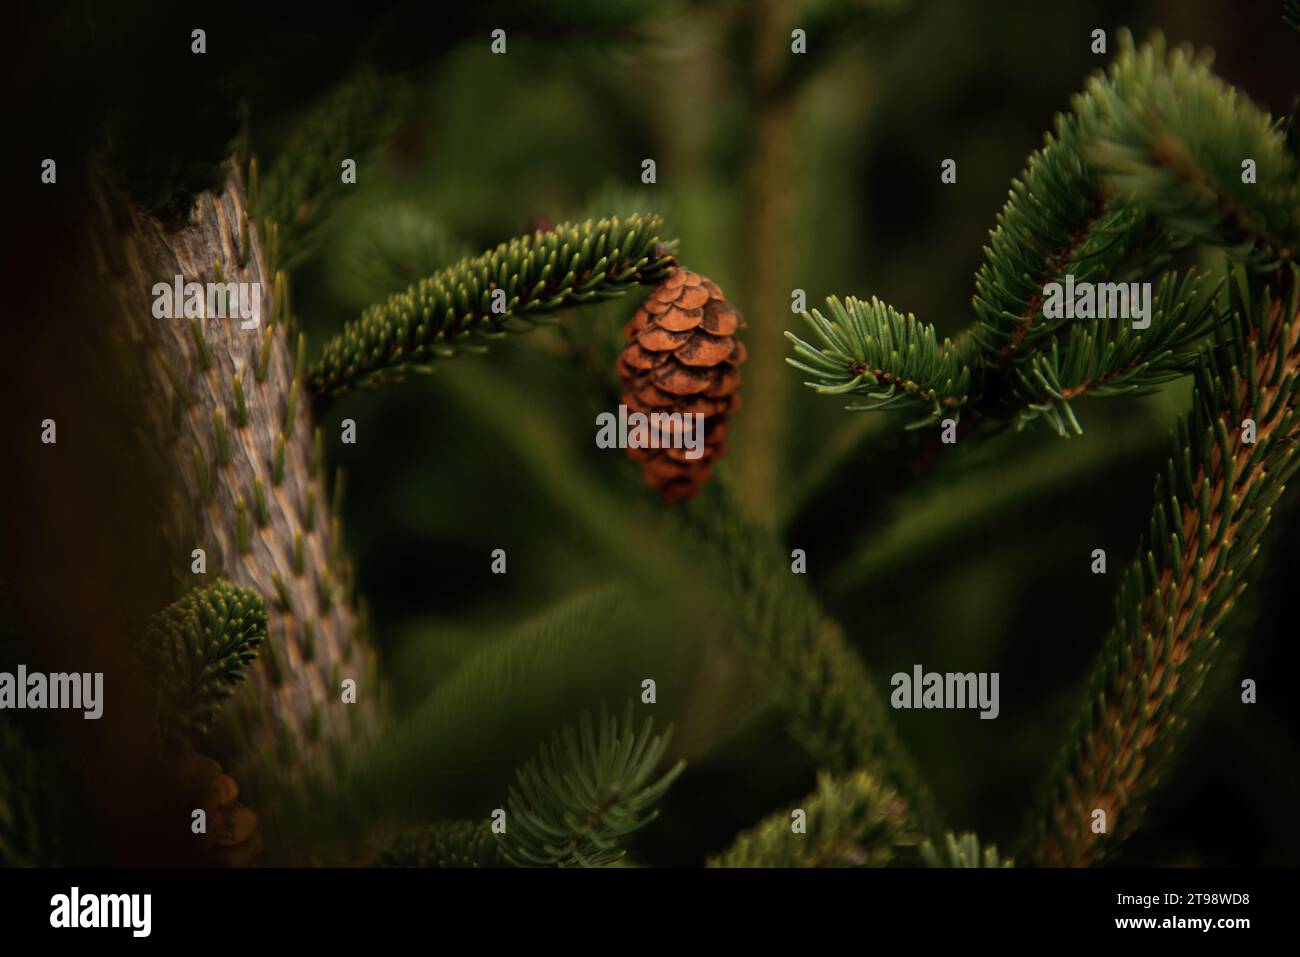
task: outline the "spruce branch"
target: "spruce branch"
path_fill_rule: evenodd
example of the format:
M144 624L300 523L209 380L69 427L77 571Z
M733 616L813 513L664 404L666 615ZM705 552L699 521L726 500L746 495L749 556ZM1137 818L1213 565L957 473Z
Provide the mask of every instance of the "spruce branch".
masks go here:
M977 318L968 335L981 389L996 400L1006 369L1028 357L1061 328L1063 321L1049 319L1043 315L1044 286L1072 274L1078 283L1148 274L1165 262L1171 245L1152 217L1118 199L1083 158L1083 146L1102 119L1097 97L1109 81L1095 76L1089 88L1072 98L1070 113L1058 114L1043 146L1030 156L1025 172L1012 181L1010 194L984 249L986 260L977 273L972 304Z
M194 589L157 615L148 627L142 655L158 676L159 722L164 741L185 745L206 733L214 715L244 677L244 668L257 657L257 649L266 637L267 618L262 598L255 592L220 579L209 586Z
M908 818L925 834L939 829L939 812L923 778L898 737L888 709L869 670L845 638L842 628L824 613L800 576L791 574L788 557L771 534L747 521L727 492L713 488L690 505L687 513L695 544L719 565L731 592L740 633L753 656L756 669L786 713L789 731L819 766L841 775L864 769L897 791L906 804Z
M974 832L964 832L958 837L949 831L939 846L927 839L920 847L921 858L927 866L937 868L1007 868L1015 866L1011 858L1002 859L995 845L982 845L978 837Z
M741 834L725 852L710 859L707 866L724 868L759 867L883 867L893 859L895 847L917 843L907 820L905 802L868 772L861 770L838 778L826 772L819 773L816 790L799 802L798 809L804 811L805 832L794 832L792 811L778 811L749 831Z
M1269 114L1210 72L1208 55L1196 55L1188 48L1168 49L1159 35L1137 50L1127 32L1120 32L1121 52L1106 82L1094 79L1088 88L1104 118L1084 147L1084 154L1117 194L1159 217L1168 230L1183 240L1224 247L1236 258L1265 269L1294 257L1300 232L1296 161L1286 151L1285 136ZM1256 174L1252 181L1243 181L1243 161L1253 160Z
M972 304L976 320L955 346L946 341L941 349L919 349L925 358L920 372L938 373L937 379L904 376L889 395L902 392L954 404L957 399L981 413L1017 416L1024 405L1013 392L1027 364L1069 326L1069 320L1044 315L1045 286L1071 275L1076 282L1121 281L1153 273L1166 264L1176 245L1158 219L1123 196L1085 159L1085 146L1095 140L1107 122L1106 104L1113 99L1111 86L1131 74L1136 56L1130 46L1122 52L1110 76L1096 75L1084 91L1072 98L1070 112L1058 114L1043 146L1031 155L1024 171L1012 181L1010 194L990 234L984 262L977 273ZM842 353L853 355L832 323L813 324L828 347L824 359ZM898 314L872 300L870 332L882 326L901 332ZM855 367L849 362L837 378L824 381L822 387L855 389L844 372ZM824 360L812 369L788 359L799 368L825 376ZM802 358L817 360L816 351L803 344ZM858 367L874 375L870 362ZM897 372L882 364L882 372ZM944 374L953 375L951 387Z
M398 835L380 855L379 864L390 867L452 868L505 866L506 862L501 853L499 844L492 834L488 821L454 820L412 829Z
M668 735L652 736L653 721L648 718L638 733L633 726L633 708L630 700L622 723L603 709L594 723L590 713L584 713L576 728L567 725L540 748L538 755L517 772L516 783L509 790L506 834L498 836L501 853L516 866L604 866L620 861L627 852L621 843L631 834L652 822L659 814L653 808L684 769L683 761L653 780L668 745Z
M1092 75L1015 181L990 237L972 301L976 320L954 349L918 347L921 368L904 371L871 360L881 349L863 349L868 337L887 327L896 337L911 325L873 299L866 326L856 310L837 310L834 321L808 319L826 348L818 350L792 335L798 357L789 363L820 378L814 387L823 392L880 390L870 408L891 408L910 397L954 403L945 379L927 380L924 375L971 368L960 397L975 413L1016 417L1019 426L1042 416L1062 435L1080 430L1068 400L1078 395L1138 393L1174 377L1192 360L1192 342L1205 328L1195 320L1132 337L1115 321L1082 328L1078 320L1046 316L1044 287L1072 275L1075 283L1124 282L1159 272L1176 250L1196 242L1218 246L1261 270L1293 258L1300 233L1300 187L1282 126L1209 71L1208 60L1181 48L1170 52L1159 34L1140 48L1122 31L1119 54L1106 72ZM1243 183L1243 160L1255 162L1255 181ZM933 405L919 426L938 417Z
M277 235L269 256L269 274L298 265L310 254L332 204L340 198L347 187L342 178L342 163L346 158L356 161L360 176L366 175L364 165L380 151L395 130L405 98L403 89L398 83L363 73L338 85L305 114L262 177L250 185L250 199L255 219L264 224L275 224Z
M662 222L655 216L634 216L568 224L523 236L437 272L367 310L330 341L308 375L308 386L318 395L336 394L364 384L399 378L405 371L428 371L430 359L453 357L459 350L473 350L508 333L526 331L550 318L548 314L565 307L617 298L639 283L657 284L676 264L657 234Z
M1171 272L1162 279L1153 295L1149 328L1135 329L1127 318L1110 317L1096 320L1090 325L1075 322L1066 335L1053 341L1049 348L1034 355L1025 367L1018 369L1013 391L1022 406L1017 423L1022 426L1041 416L1063 437L1084 432L1069 403L1083 396L1131 396L1147 394L1156 388L1193 370L1199 347L1214 321L1213 297L1199 296L1197 276L1189 272L1181 281Z
M1124 577L1116 604L1118 619L1094 671L1086 701L1052 777L1045 808L1035 819L1029 851L1038 864L1085 865L1101 859L1134 830L1146 798L1183 731L1219 643L1218 629L1246 586L1246 575L1285 483L1300 463L1295 444L1300 428L1296 407L1300 368L1300 271L1293 266L1276 275L1270 290L1237 271L1227 293L1231 329L1218 331L1216 347L1198 361L1193 409L1178 427L1176 451L1156 486L1156 504L1145 546ZM1093 833L1095 811L1105 811L1105 834ZM1246 428L1254 423L1253 443Z
M1077 347L1103 348L1113 340L1073 331L1078 322L1044 317L1044 286L1072 274L1076 284L1149 276L1164 266L1172 252L1193 242L1221 246L1261 269L1293 256L1300 227L1295 180L1296 163L1286 152L1284 136L1269 116L1210 72L1207 59L1180 48L1170 52L1158 34L1140 48L1121 30L1119 54L1106 72L1091 77L1013 186L976 279L976 322L968 335L975 352L975 377L982 410L1005 406L1025 421L1047 411L1059 430L1077 425L1058 399L1046 404L1042 396L1060 390L1052 380L1053 367L1088 363ZM1249 158L1256 163L1256 182L1244 183L1242 163ZM1029 404L1048 408L1024 408L1026 382L1040 386L1038 397L1029 389Z
M884 410L907 406L925 408L926 414L909 425L912 429L937 422L947 411L955 415L966 400L971 375L949 339L939 343L933 327L919 322L910 314L905 316L874 297L868 303L851 297L842 303L836 296L827 299L829 319L816 310L802 315L822 344L819 348L786 331L800 359L787 358L787 363L817 379L804 383L822 395L864 394L869 401L845 407L851 410Z

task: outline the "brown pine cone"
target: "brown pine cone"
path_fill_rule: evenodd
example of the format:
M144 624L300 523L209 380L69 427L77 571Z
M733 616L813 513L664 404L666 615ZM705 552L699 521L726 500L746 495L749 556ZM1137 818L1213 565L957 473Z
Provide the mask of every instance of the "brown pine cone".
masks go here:
M628 456L641 463L645 480L671 504L695 496L712 473L718 459L725 454L728 415L740 407L738 366L747 358L744 346L735 336L736 330L746 325L741 315L727 300L719 287L708 279L679 266L652 291L624 329L628 343L616 363L625 389L621 400L629 412L703 414L704 431L703 455L690 460L687 448L628 448Z
M190 752L181 759L178 770L192 799L193 807L205 810L207 825L206 835L194 835L203 842L202 859L213 866L223 867L244 866L252 863L259 856L263 845L256 814L237 801L238 788L233 778L225 774L215 760Z

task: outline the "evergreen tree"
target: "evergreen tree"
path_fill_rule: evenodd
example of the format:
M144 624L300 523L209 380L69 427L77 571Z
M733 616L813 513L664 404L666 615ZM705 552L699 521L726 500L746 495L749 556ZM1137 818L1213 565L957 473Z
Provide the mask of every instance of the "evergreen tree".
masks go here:
M264 136L250 97L232 148L144 168L126 140L93 159L91 228L80 238L98 290L110 290L106 358L132 386L133 454L157 472L156 530L177 583L131 651L162 763L223 822L204 863L299 862L451 867L622 866L653 860L672 826L695 863L723 867L1090 865L1115 857L1135 833L1231 648L1297 458L1300 429L1300 158L1294 113L1279 119L1216 76L1203 53L1121 33L1110 65L1089 78L1014 179L976 272L969 324L950 335L875 296L831 295L787 332L771 244L796 240L771 184L792 172L780 141L812 75L827 75L862 23L892 29L886 6L865 17L838 3L808 4L809 60L794 68L772 51L790 44L784 14L765 2L748 24L746 62L762 115L755 125L756 254L741 269L690 245L678 223L709 212L663 210L653 193L606 190L501 242L497 222L481 253L410 196L362 192L384 157L400 156L426 94L418 71L349 73L276 138ZM873 516L857 485L872 460L872 489L956 485L1010 449L1009 476L1042 445L1087 435L1097 397L1125 401L1191 388L1160 469L1079 707L1013 847L1001 821L958 820L943 798L952 773L923 761L891 708L886 657L874 658L861 630L881 623L835 590L946 549L971 511L960 504L926 519ZM428 476L394 507L446 534L446 551L415 575L439 613L401 626L390 609L371 616L348 522L361 511L387 509L364 472L367 454L403 443L370 404L396 393L413 435L457 436L407 450ZM674 800L694 768L743 735L759 736L793 768L781 793L747 795L721 846L691 832ZM0 852L7 863L47 863L67 857L33 795L48 787L26 741L6 729L0 740ZM588 413L618 407L699 417L705 465L665 455L592 464ZM582 4L541 15L540 27L588 43L657 37L651 12L618 3L598 16ZM197 309L159 318L157 289L174 280L265 289L249 326ZM817 432L816 454L799 463L796 411L821 408L790 391L782 357L815 395L901 418ZM544 515L580 559L549 569L511 533L517 520ZM518 487L483 493L456 469L470 455L487 455ZM860 539L840 557L799 545L819 516ZM502 603L472 622L459 597L472 575L491 576ZM550 599L527 616L505 583L529 574ZM331 329L307 314L332 299L351 314ZM554 396L583 427L559 433L548 408ZM605 570L575 590L556 586L571 568ZM611 86L598 94L621 107L629 91ZM475 531L463 512L497 519ZM738 455L713 471L731 440Z

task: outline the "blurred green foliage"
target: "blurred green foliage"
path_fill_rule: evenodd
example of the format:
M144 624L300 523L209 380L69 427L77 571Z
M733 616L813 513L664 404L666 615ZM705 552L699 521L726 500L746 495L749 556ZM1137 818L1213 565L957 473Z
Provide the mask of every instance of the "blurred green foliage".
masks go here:
M691 745L691 767L664 800L664 820L639 837L635 854L646 863L695 863L779 805L811 790L813 770L745 691L675 672L670 664L692 647L717 643L708 585L655 526L658 509L626 462L593 447L594 414L617 401L602 373L632 302L566 316L559 330L439 369L435 376L332 406L323 425L330 431L345 412L360 423L362 442L335 452L350 473L346 528L403 711L439 726L432 740L466 735L463 765L475 770L457 809L497 793L551 720L599 698L634 692L636 674L658 677L663 712ZM1135 550L1171 422L1186 401L1186 383L1146 399L1087 404L1086 434L1065 444L1045 428L996 436L955 464L914 471L900 441L864 441L903 425L855 419L791 384L784 433L769 436L789 498L769 503L791 545L808 550L811 582L880 679L911 666L1001 671L1005 705L997 723L956 712L897 712L896 721L956 828L977 824L984 839L1007 845L1061 739L1113 610L1114 580L1088 573L1087 555L1103 546L1117 569ZM361 247L377 229L416 230L424 268L564 217L665 211L683 262L715 279L746 311L747 221L754 200L746 177L763 103L749 85L743 4L671 6L632 26L619 44L556 47L548 36L511 32L508 56L491 57L486 38L472 37L433 64L394 142L341 205L318 256L295 276L296 305L316 342L405 278L368 265ZM897 15L870 14L872 26L798 80L793 196L797 217L779 257L812 303L829 294L878 294L952 335L970 322L971 274L1008 182L1087 74L1107 60L1087 50L1092 27L1152 28L1219 47L1226 77L1265 99L1283 87L1269 61L1287 56L1282 37L1243 62L1260 29L1252 15L1212 4L1060 5L913 3ZM1275 701L1244 712L1226 678L1173 777L1157 796L1151 827L1118 863L1250 864L1294 860L1300 832L1281 808L1298 797L1295 720ZM1261 606L1240 667L1251 676L1295 659L1276 639L1291 615L1276 582L1297 516L1290 509L1254 598ZM613 603L593 628L566 628L540 662L495 685L530 617L568 601ZM1204 799L1235 824L1211 835L1195 823ZM727 706L706 719L690 695L718 696ZM510 573L490 575L488 552L506 547ZM939 184L939 161L958 158L958 185ZM639 184L640 159L657 158L659 183ZM670 586L647 576L680 564ZM420 763L395 742L398 768Z

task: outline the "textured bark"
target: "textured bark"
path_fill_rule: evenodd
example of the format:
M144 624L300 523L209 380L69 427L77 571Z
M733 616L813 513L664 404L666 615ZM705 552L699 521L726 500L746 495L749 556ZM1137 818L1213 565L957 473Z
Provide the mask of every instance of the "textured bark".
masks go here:
M299 383L291 427L289 404L295 376L296 337L289 322L278 321L264 342L273 317L273 277L269 276L254 224L248 227L246 261L241 267L241 218L247 204L240 177L232 170L221 194L200 194L187 222L173 228L130 206L106 186L100 193L101 211L112 232L102 252L124 314L114 319L147 370L142 385L149 391L147 431L155 438L174 490L159 522L174 545L181 589L219 577L259 591L268 606L268 639L232 709L247 746L236 768L261 760L261 767L314 756L317 744L372 725L374 710L373 656L361 636L351 597L350 566L342 554L320 467L312 466L313 432L309 404ZM195 319L204 348L200 349L188 318L154 318L152 288L159 280L170 284L178 274L187 282L232 281L263 284L257 328L244 330L238 317ZM358 682L358 704L342 703L339 683L350 676ZM207 577L192 574L190 554L193 548L206 549ZM240 378L247 411L246 425L238 427L235 376ZM217 418L224 419L230 461L220 464ZM261 483L267 523L259 528L256 487ZM277 444L284 434L282 479L275 482ZM248 529L246 551L240 551L241 513ZM264 379L256 374L266 348ZM309 498L314 498L314 520L309 524ZM301 564L294 557L301 541Z

